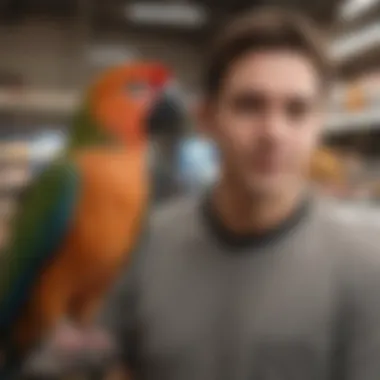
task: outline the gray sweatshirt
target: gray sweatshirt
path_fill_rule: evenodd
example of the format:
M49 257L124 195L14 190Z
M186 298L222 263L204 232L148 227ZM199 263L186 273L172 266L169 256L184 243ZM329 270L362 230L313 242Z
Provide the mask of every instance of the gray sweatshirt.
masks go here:
M264 236L232 236L217 219L209 206L201 207L199 200L178 200L153 215L150 237L115 290L105 311L104 321L119 340L125 363L136 370L136 379L159 380L380 380L380 254L378 233L358 226L346 225L335 216L333 204L320 202L304 205L283 225Z

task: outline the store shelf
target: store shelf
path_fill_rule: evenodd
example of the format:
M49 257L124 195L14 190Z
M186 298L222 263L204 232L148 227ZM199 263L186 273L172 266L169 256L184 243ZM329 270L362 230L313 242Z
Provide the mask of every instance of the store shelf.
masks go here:
M331 116L328 119L326 125L325 132L328 133L340 134L354 131L367 130L380 129L380 109L375 109L359 112L350 112L342 113Z
M0 110L14 112L38 112L47 113L68 114L72 113L79 101L80 95L79 91L56 91L45 89L31 89L16 93L5 90L0 90Z
M364 53L380 47L380 25L377 20L371 24L336 39L331 46L331 51L332 57L336 59L340 63L342 63L354 59L363 55Z

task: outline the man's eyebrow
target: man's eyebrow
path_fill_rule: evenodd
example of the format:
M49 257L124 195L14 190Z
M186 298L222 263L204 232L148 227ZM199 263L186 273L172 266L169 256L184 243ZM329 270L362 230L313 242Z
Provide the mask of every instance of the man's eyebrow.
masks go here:
M318 96L314 94L298 93L280 93L273 91L254 89L247 89L241 90L241 89L231 93L231 97L237 99L235 98L248 97L273 98L274 97L278 99L289 100L293 100L305 102L313 102L318 99Z
M274 94L282 93L284 95L295 96L310 97L314 97L318 95L311 93L310 92L306 90L294 91L294 89L289 90L292 92L286 92L286 90L282 91L277 89L272 89L256 87L255 88L249 87L246 88L242 87L244 88L232 89L231 93L236 94L253 94L266 95L270 96Z

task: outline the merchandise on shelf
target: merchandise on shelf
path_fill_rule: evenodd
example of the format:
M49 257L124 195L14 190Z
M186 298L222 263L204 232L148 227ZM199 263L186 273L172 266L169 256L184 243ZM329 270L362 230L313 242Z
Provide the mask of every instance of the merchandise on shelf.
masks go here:
M213 182L218 175L218 156L216 148L207 140L203 138L194 136L183 140L179 147L178 156L178 170L181 183L190 191L203 188Z
M15 167L5 168L0 171L0 188L16 188L24 186L28 182L30 177L30 173L27 167Z
M59 131L49 130L49 131L41 133L37 135L31 140L30 145L30 155L31 159L35 162L48 161L52 160L55 156L61 152L66 142L66 137L64 133Z
M27 141L4 141L0 143L0 160L8 162L17 161L21 161L29 159L29 145Z

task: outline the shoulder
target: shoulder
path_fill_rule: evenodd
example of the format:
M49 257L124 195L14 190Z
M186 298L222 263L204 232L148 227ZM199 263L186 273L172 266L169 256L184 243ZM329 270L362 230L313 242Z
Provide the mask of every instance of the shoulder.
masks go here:
M356 210L357 213L355 218L354 207L350 210L336 203L329 203L324 205L322 221L324 234L320 237L325 240L325 254L333 256L336 266L336 273L348 294L351 300L363 301L371 294L378 293L380 303L380 227L370 222L372 216L370 213L360 215L360 211ZM380 219L380 209L378 218Z
M377 214L352 206L346 206L334 201L323 201L318 203L317 209L316 213L319 227L323 234L322 238L335 250L341 251L344 256L364 256L360 252L372 252L378 250L380 258L380 224L376 225L374 222L376 218L380 223L380 208Z

